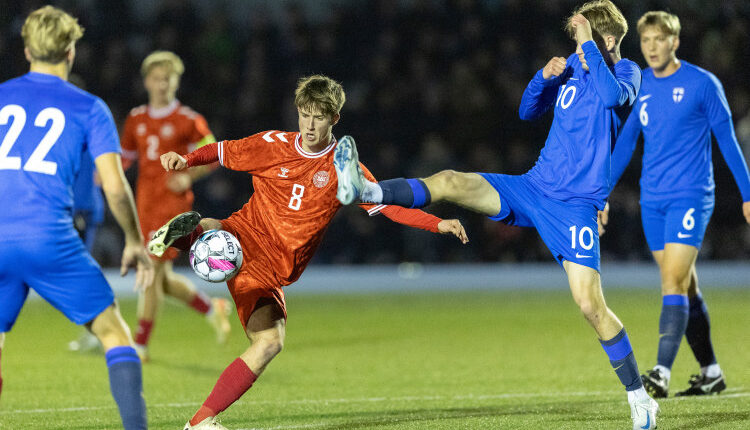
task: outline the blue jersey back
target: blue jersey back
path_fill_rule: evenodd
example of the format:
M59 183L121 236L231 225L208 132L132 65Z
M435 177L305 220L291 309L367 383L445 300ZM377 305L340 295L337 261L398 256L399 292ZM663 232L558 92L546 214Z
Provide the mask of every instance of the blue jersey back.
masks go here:
M717 133L717 141L745 197L750 196L750 190L747 185L747 170L733 134L731 123L731 113L721 84L713 74L682 59L680 68L670 76L661 78L655 77L652 68L644 70L642 88L623 134L623 139L631 140L622 144L633 146L639 130L644 134L644 150L641 180L641 197L642 201L659 200L668 197L713 196L714 184L712 164L711 133L712 127ZM724 140L722 130L728 127L730 136ZM615 171L623 171L625 166L615 167Z
M120 152L119 138L110 111L102 100L55 76L31 72L25 75L0 84L0 203L3 208L3 238L10 239L61 233L72 231L73 184L79 171L84 151L93 159L105 153Z
M79 171L73 186L73 193L74 197L73 212L86 212L90 222L95 223L102 223L104 214L104 205L102 192L99 186L94 182L95 168L94 162L87 150L82 155Z
M562 200L579 198L592 200L601 210L610 190L610 170L611 152L620 122L615 109L627 106L633 101L640 85L640 70L636 64L626 59L619 60L612 69L608 68L594 42L588 42L583 46L589 71L584 70L578 56L574 54L567 58L567 69L560 77L544 80L541 69L526 89L520 110L522 119L534 119L554 105L554 119L544 146L535 165L526 175L548 196Z

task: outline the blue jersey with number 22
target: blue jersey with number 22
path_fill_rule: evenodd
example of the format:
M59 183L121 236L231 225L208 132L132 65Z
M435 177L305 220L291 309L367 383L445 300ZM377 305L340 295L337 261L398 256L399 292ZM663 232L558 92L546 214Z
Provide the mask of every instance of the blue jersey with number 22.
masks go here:
M84 151L93 159L105 153L120 153L120 146L116 128L110 111L102 100L55 76L32 72L0 84L0 204L2 208L2 238L9 240L63 234L72 231L73 184L78 173Z

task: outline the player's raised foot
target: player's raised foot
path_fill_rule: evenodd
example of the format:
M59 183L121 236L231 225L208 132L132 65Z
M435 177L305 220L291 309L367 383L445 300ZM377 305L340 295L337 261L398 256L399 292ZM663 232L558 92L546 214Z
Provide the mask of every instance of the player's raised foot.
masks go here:
M657 416L660 410L657 402L649 397L645 397L647 398L635 399L630 403L631 411L631 416L633 423L633 430L648 430L657 428Z
M229 320L229 316L231 312L231 304L227 299L221 298L211 298L212 307L212 311L207 317L208 322L215 329L217 343L221 344L225 343L231 330L231 326Z
M142 363L146 363L150 361L150 358L147 346L145 345L135 344L134 348L136 352Z
M350 136L344 136L339 140L334 152L334 166L337 174L338 180L337 198L342 204L347 205L352 203L359 198L364 188L365 178L363 173L359 165L358 153L354 139Z
M199 423L195 425L191 426L189 420L185 425L184 430L229 430L228 428L222 425L217 421L216 417L208 417Z
M717 394L726 389L726 385L723 373L718 376L719 377L711 378L703 374L697 375L692 375L689 381L690 387L683 391L676 393L675 396L682 396L705 395Z
M167 249L175 240L192 232L197 226L201 219L201 215L194 211L189 211L177 215L164 225L158 229L149 242L147 247L150 253L160 258Z
M655 369L651 369L641 376L644 387L648 393L650 395L655 398L666 398L668 395L668 381L661 372Z

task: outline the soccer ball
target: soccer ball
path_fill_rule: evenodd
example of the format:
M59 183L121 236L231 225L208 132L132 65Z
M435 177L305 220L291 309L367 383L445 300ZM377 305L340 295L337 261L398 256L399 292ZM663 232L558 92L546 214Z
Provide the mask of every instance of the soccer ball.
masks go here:
M189 254L190 265L199 277L210 282L224 282L235 276L242 264L242 250L236 237L227 231L214 229L205 232L192 244Z

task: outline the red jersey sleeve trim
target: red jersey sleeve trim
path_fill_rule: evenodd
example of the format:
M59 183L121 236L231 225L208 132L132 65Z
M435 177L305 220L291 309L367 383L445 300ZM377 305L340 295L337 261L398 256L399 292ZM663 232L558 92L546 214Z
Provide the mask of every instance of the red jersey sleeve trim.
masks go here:
M183 157L187 160L187 166L190 167L210 164L219 160L220 160L219 153L219 145L216 143L212 143L201 147Z
M442 219L418 209L409 209L398 206L389 205L385 206L379 205L370 210L379 208L379 212L395 222L412 227L421 229L436 233L439 233L437 226Z

